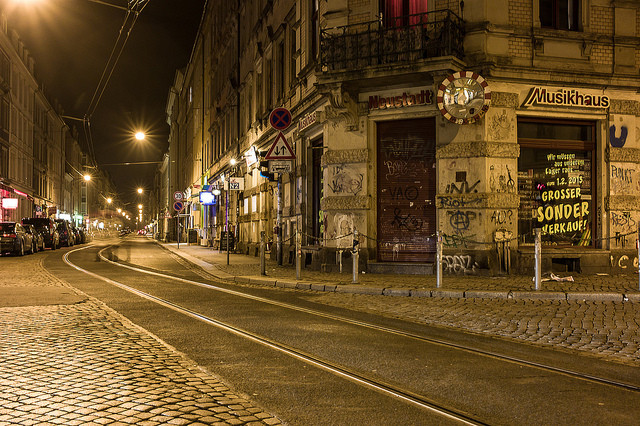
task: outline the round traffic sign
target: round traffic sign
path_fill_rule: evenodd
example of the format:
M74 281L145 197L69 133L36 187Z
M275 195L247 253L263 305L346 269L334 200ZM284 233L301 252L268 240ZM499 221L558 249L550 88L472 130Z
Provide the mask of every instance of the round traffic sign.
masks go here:
M176 201L173 206L175 211L179 211L183 210L184 206L182 202L180 201Z
M292 117L290 111L285 108L276 108L270 113L269 121L271 125L274 129L280 130L284 130L289 127L292 121Z
M175 192L174 193L174 199L175 201L179 201L183 199L184 197L184 193L181 191L177 191Z

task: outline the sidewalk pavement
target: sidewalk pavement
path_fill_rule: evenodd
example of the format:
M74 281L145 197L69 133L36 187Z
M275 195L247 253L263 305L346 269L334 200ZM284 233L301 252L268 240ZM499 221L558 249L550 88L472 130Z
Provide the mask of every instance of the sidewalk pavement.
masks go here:
M296 265L279 265L268 257L265 264L266 276L260 276L260 257L229 253L229 264L227 264L227 252L197 245L155 242L203 269L210 274L222 280L239 283L342 293L413 297L473 298L616 301L640 302L639 279L638 274L619 275L597 274L557 274L563 277L572 276L575 281L560 281L550 280L541 282L541 289L536 291L533 276L512 275L494 276L477 276L443 275L441 288L437 288L436 275L367 274L361 272L358 277L358 283L354 285L351 269L342 273L328 273L305 269L301 269L301 279L296 279ZM549 278L550 274L544 274L543 279Z

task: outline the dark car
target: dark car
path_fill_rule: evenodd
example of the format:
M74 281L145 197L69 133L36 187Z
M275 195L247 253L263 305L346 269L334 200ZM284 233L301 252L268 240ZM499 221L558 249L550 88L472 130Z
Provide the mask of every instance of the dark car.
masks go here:
M31 234L27 233L24 228L20 223L12 222L0 222L0 252L3 253L9 252L21 256L28 252L33 250L33 240Z
M60 245L71 247L75 244L75 236L72 229L70 225L66 220L60 219L56 219L56 223L60 241Z
M38 231L33 225L29 224L23 224L23 227L27 233L31 234L32 238L32 253L39 251L44 251L45 248L44 237L41 232Z
M81 244L82 242L81 236L79 231L75 224L72 222L70 222L69 225L74 236L74 244Z
M59 235L56 224L52 219L48 218L22 218L22 224L31 224L43 235L44 239L45 247L50 248L54 250L60 247Z

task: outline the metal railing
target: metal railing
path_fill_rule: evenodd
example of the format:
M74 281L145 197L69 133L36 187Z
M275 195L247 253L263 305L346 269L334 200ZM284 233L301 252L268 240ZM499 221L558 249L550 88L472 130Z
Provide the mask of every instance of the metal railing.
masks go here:
M463 50L464 28L462 19L449 9L434 11L422 14L412 15L392 19L373 21L321 30L321 63L325 71L352 69L389 64L408 63L436 57L451 56L462 58L464 54Z

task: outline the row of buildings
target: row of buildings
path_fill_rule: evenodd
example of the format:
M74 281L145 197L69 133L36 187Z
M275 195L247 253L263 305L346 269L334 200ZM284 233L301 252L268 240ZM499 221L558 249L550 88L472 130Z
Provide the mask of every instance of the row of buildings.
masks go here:
M113 227L117 224L122 225L123 220L107 199L115 197L115 190L108 175L95 167L95 162L90 159L86 145L82 145L76 128L68 123L61 106L48 98L43 87L36 78L35 62L16 31L9 26L4 12L0 9L0 221L18 221L25 217L42 217L63 218L89 228ZM86 174L91 176L90 182L83 179Z
M437 231L444 241L444 271L452 273L531 272L535 229L541 229L544 270L595 272L638 272L638 255L635 247L640 219L640 4L628 0L240 0L231 3L207 1L189 63L177 73L168 95L167 118L171 128L168 153L159 171L156 189L158 231L163 238L179 238L216 247L224 246L228 230L238 251L255 255L262 234L270 242L282 237L282 261L293 261L295 236L300 234L305 267L334 270L341 258L349 263L354 231L358 232L361 268L371 272L430 272L433 267ZM296 159L277 162L277 179L268 179L259 157L270 151L278 161L289 146ZM279 107L291 112L290 127L269 120Z

